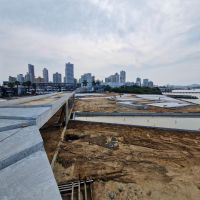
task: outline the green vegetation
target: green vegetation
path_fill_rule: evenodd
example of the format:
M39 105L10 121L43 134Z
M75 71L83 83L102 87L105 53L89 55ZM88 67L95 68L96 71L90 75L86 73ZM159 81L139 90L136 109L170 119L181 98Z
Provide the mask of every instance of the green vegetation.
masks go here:
M116 88L112 88L109 86L107 86L103 89L106 91L120 93L127 93L142 94L162 94L162 93L158 87L151 88L147 87L131 86L123 86Z

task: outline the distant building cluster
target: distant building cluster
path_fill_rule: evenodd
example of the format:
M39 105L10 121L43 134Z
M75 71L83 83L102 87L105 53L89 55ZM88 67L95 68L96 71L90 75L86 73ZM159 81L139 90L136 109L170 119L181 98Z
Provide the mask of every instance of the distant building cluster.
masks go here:
M30 90L39 91L57 91L71 89L75 88L76 80L74 77L74 65L70 63L66 63L65 68L65 74L64 81L62 81L62 74L57 72L53 73L52 80L51 82L49 79L49 73L47 68L43 68L42 72L42 76L38 76L38 77L35 76L35 72L34 65L30 64L28 64L28 71L25 75L21 74L19 74L15 77L11 76L8 77L8 81L3 81L3 85L8 87L11 88L17 87L18 92L16 93L21 94L26 93L27 88L30 88L27 90L32 91Z
M135 83L133 82L126 82L126 72L122 70L121 72L120 70L120 74L118 73L113 74L115 75L110 75L110 76L105 78L105 82L104 85L108 85L112 87L119 87L124 85L128 86L132 86L135 85L141 87L152 87L154 86L153 82L148 79L143 79L143 83L142 80L140 77L137 77Z
M148 87L152 88L154 86L153 82L148 79L143 79L143 83L142 80L140 77L137 77L136 80L135 85L141 87Z
M53 73L52 80L51 82L49 79L49 73L47 68L43 68L42 72L42 76L40 76L36 77L35 74L34 65L30 64L28 64L28 71L25 75L25 77L23 74L19 74L15 77L9 76L7 84L8 83L14 83L16 86L17 81L17 87L18 89L22 88L18 86L25 86L30 85L32 88L34 83L35 84L37 89L40 89L50 91L48 90L54 91L67 89L66 85L67 86L71 86L73 88L78 87L82 91L100 91L106 86L114 87L129 86L148 87L152 87L154 86L153 82L148 79L147 78L142 80L140 77L137 77L135 82L127 82L126 79L126 73L123 69L119 73L117 72L107 77L106 77L104 82L99 80L95 80L95 76L90 73L84 73L80 78L78 82L77 81L74 77L74 64L73 64L69 62L65 64L65 75L62 80L62 74L58 72Z
M41 76L36 77L35 74L34 65L30 64L28 64L28 71L25 75L25 77L23 74L19 74L15 77L9 76L8 81L12 83L16 82L17 80L21 85L21 83L29 81L32 83L49 83L49 73L47 68L43 68L42 74L43 74L42 78ZM67 63L65 66L65 75L63 83L62 80L62 76L61 74L57 72L53 74L53 83L59 83L74 84L74 65L70 63Z
M154 85L152 81L149 81L149 79L143 79L143 83L141 78L137 77L135 82L127 82L126 79L126 72L123 70L119 72L121 73L116 73L105 78L105 82L97 80L96 82L95 77L95 76L90 73L86 73L82 75L81 76L79 80L79 85L81 89L82 87L82 91L93 91L97 89L100 89L99 85L104 86L108 85L108 86L112 87L129 86L148 87L153 87Z
M108 76L110 77L105 78L105 83L123 83L123 85L126 81L126 72L125 71L121 71L120 74L116 73L113 75Z
M120 71L120 75L119 73L115 73L114 75L110 75L110 76L105 78L105 85L108 85L112 87L118 87L124 85L125 85L126 81L126 72L124 71Z

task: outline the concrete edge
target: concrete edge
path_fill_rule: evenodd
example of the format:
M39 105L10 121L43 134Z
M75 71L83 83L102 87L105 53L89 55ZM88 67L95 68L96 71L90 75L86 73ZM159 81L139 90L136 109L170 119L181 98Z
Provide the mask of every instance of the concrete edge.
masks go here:
M105 113L107 112L75 112L75 116L139 116L143 117L141 116L159 117L157 116L162 117L192 117L190 118L198 117L198 118L200 117L200 113L174 113L170 112L166 113L158 113L154 112L150 113L141 112L133 113L129 112L131 113L126 112L128 113L122 112L124 113L114 112L110 113L112 112Z
M12 116L0 116L0 119L4 119L17 120L31 120L35 121L36 119L32 117L26 117Z
M0 108L32 108L37 107L35 108L40 107L50 107L53 105L49 104L44 104L46 105L13 105L1 106L0 104Z
M101 124L112 125L117 126L115 125L121 126L125 126L137 128L142 128L151 129L160 130L173 131L182 132L194 134L196 133L198 134L200 133L200 129L199 131L197 130L193 130L177 129L171 128L157 127L147 126L137 125L121 124L109 122L96 122L92 121L76 120L71 120L69 121L82 122L96 124Z

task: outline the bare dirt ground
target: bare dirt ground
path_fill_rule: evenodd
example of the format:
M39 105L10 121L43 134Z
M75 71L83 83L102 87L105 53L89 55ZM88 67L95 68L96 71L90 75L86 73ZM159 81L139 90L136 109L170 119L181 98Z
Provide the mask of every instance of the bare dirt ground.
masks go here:
M79 99L75 101L74 111L89 112L200 112L200 105L193 105L185 107L179 108L161 108L153 106L149 106L149 108L145 109L126 108L127 107L121 106L116 104L116 101L105 98L96 98L94 99ZM140 100L139 104L140 103L152 103L152 101L144 100Z
M42 130L41 133L42 137L44 141L44 146L45 150L47 153L48 158L51 163L54 154L56 150L58 144L61 138L61 134L63 129L58 127L49 126L48 128Z
M155 200L199 200L200 194L200 134L189 132L172 131L149 128L137 128L128 126L112 125L85 122L71 121L68 125L65 138L55 164L54 173L58 183L91 177L95 179L93 187L94 200L132 200L136 199Z
M61 124L58 124L62 110L62 107L40 130L41 135L44 143L44 147L48 157L48 158L51 163L54 154L56 150L58 144L61 139L61 134L64 128Z

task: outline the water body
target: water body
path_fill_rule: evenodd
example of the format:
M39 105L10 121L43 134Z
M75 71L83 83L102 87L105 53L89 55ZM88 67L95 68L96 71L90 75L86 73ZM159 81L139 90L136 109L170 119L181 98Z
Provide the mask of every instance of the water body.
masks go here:
M144 117L126 116L76 116L75 118L76 120L87 121L98 122L123 124L132 125L150 126L153 127L172 128L177 129L192 130L196 130L200 131L200 118L177 117Z

